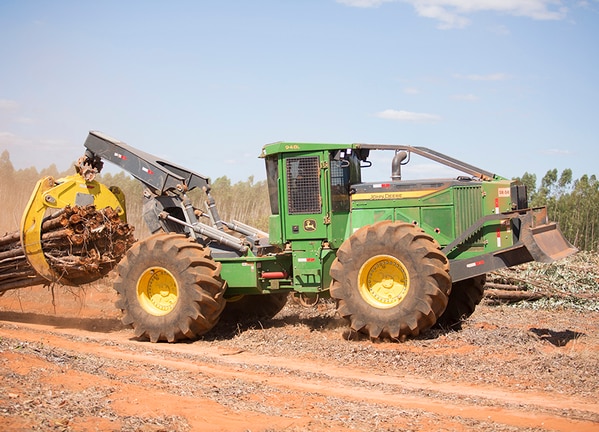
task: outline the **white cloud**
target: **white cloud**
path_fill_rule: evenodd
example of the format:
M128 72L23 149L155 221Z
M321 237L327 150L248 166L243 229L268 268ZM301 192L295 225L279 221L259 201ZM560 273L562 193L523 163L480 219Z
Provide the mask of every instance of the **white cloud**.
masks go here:
M501 81L506 80L510 78L508 74L502 73L494 73L485 75L475 74L464 75L456 74L454 76L455 78L464 79L475 81Z
M38 144L40 148L51 150L59 150L59 151L67 149L74 149L78 147L72 143L66 140L62 139L40 139Z
M503 25L495 25L497 26L492 26L490 29L491 32L501 36L506 36L511 34L511 32L507 26Z
M449 11L443 1L427 0L405 0L414 7L418 15L423 17L435 19L440 22L438 26L441 29L462 28L467 26L470 22L470 20L456 13Z
M452 95L451 98L455 100L470 102L475 102L479 100L478 96L477 96L473 94L455 94L457 95Z
M13 144L16 140L16 136L10 132L0 131L0 144L8 145Z
M18 115L20 110L21 112L21 107L19 103L13 100L5 99L0 99L0 127L3 128L13 124L34 124L34 119L24 116Z
M33 124L34 122L35 121L31 118L27 117L15 117L13 121L16 123L23 124Z
M54 153L57 151L62 151L66 149L72 149L76 146L63 139L34 139L34 140L5 131L0 131L0 146L13 147L21 149L25 148L25 147L34 153L29 156L40 156L40 154L46 151ZM24 157L27 153L23 153Z
M569 150L565 149L548 149L540 151L542 154L549 155L560 156L564 156L572 154L573 153Z
M465 16L480 12L493 12L528 18L536 20L560 20L565 18L568 11L567 7L563 6L561 0L337 0L338 3L348 6L365 8L378 7L384 3L393 1L406 3L411 5L419 16L434 19L439 22L438 27L442 29L463 28L469 24L471 20Z
M17 109L19 104L15 101L6 99L0 99L0 111L13 111Z
M433 122L441 120L440 116L434 114L424 113L419 113L402 110L385 109L387 110L376 113L375 116L383 119L403 121L412 122Z
M388 2L395 1L393 0L336 0L338 3L346 5L346 6L364 8L369 8L378 7L382 4Z
M420 90L414 87L407 87L403 89L403 92L406 94L419 94L420 92Z
M0 131L0 151L7 148L21 148L30 143L23 138L14 134L10 132L4 131Z

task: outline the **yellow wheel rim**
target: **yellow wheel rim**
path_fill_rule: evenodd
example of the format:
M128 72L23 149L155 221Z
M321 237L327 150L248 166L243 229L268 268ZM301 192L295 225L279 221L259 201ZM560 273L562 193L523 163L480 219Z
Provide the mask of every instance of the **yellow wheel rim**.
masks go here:
M171 312L177 303L179 296L179 291L177 282L173 275L166 269L159 267L152 267L144 271L137 283L137 296L139 303L144 310L148 313L155 316L162 316Z
M366 261L361 267L358 275L359 291L363 299L369 304L379 309L386 309L391 308L401 303L406 296L409 290L409 282L408 271L401 261L394 257L389 255L377 255Z

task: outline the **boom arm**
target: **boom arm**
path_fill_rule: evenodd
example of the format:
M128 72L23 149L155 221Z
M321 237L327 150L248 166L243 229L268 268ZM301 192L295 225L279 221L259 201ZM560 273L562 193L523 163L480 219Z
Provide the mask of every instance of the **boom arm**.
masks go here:
M87 139L84 145L87 149L86 154L86 163L98 172L102 167L102 160L107 160L124 169L145 185L156 196L152 199L156 206L155 210L147 213L147 217L160 221L169 221L184 227L188 235L193 238L198 234L206 237L226 247L246 254L248 247L245 241L223 231L223 225L246 236L248 241L255 242L259 237L257 229L248 233L236 225L221 220L210 192L209 178L182 167L161 159L155 156L137 149L97 131L90 131ZM199 221L191 202L185 193L197 187L203 189L207 196L206 204L215 227L204 224ZM174 204L182 210L183 220L180 213L172 214L164 210L163 202ZM165 231L169 231L168 227L159 223Z
M97 157L111 162L127 171L158 195L162 195L166 190L175 189L180 185L185 185L189 191L196 187L202 188L208 186L209 179L202 175L160 159L155 156L134 148L122 142L97 131L90 131L84 146L90 151L89 158Z

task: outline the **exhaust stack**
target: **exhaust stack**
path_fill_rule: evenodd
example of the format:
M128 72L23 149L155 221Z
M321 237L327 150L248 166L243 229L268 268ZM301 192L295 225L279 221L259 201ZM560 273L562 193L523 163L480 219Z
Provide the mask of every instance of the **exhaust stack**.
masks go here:
M402 162L408 157L407 152L403 151L398 151L400 152L396 152L395 156L393 157L392 164L392 173L391 178L393 181L397 181L401 180L401 168Z

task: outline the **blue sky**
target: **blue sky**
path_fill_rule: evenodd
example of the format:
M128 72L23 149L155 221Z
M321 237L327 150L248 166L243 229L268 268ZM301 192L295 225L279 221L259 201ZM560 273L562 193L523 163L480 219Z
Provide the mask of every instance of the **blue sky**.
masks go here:
M539 179L550 169L572 168L575 179L584 174L599 174L599 79L599 1L519 0L448 0L110 1L61 1L3 0L0 4L0 151L8 150L15 168L56 166L63 171L84 152L83 143L89 130L97 130L214 179L225 175L234 181L265 178L263 161L257 158L263 145L275 141L406 144L429 147L510 178L533 172ZM407 177L439 177L447 173L415 159L404 171ZM390 175L390 162L380 159L371 170L373 179L384 180Z

